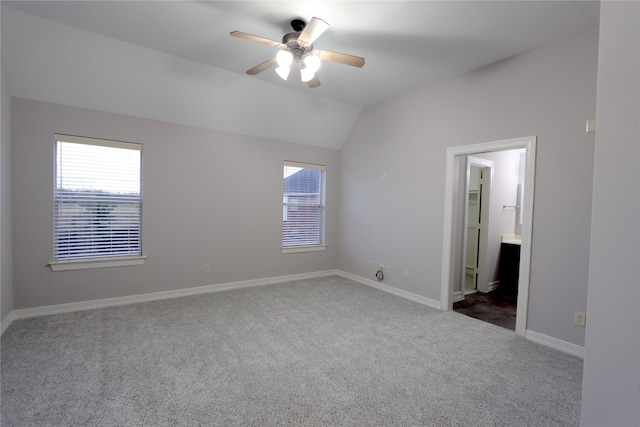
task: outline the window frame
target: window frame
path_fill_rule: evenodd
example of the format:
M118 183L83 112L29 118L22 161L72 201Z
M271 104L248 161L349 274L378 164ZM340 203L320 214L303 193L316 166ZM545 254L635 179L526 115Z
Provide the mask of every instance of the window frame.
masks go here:
M54 195L53 206L54 210L53 217L53 230L54 238L53 243L54 259L48 263L52 271L60 271L90 269L96 268L130 266L144 264L147 257L143 255L142 236L142 203L143 199L142 188L143 167L142 152L142 144L85 137L60 134L54 134L54 153L53 158L54 166L53 187ZM58 144L59 142L128 149L133 150L140 151L140 172L139 176L140 190L139 202L140 206L139 215L140 215L139 232L139 254L114 254L103 256L96 256L55 259L56 249L56 216L55 211L57 203L56 195L58 160L57 156Z
M281 236L281 250L283 254L290 253L294 253L323 251L327 248L325 232L326 232L326 166L322 165L284 160L283 169L287 167L296 167L308 169L315 169L321 171L321 176L319 184L319 202L318 207L322 212L322 220L321 229L319 233L320 237L320 243L291 245L284 245L284 231L285 223L290 222L289 208L293 207L304 206L303 204L291 206L292 197L284 193L284 181L287 177L283 177L283 186L281 194L283 198L283 208ZM292 199L297 201L297 197Z

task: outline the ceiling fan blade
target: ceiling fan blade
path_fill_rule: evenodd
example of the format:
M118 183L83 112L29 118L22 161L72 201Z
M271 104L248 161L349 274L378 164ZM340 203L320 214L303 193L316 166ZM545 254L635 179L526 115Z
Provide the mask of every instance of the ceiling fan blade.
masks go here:
M255 75L277 64L277 59L274 57L258 65L247 71L246 70L246 74L251 75Z
M324 60L343 64L358 67L362 67L365 63L365 58L361 57L329 51L318 50L321 59Z
M308 83L308 85L310 88L314 88L320 86L320 81L316 74Z
M297 41L301 46L306 47L310 45L319 37L325 32L329 25L327 22L319 18L313 17L309 23L305 27L298 37Z
M282 43L272 40L242 32L238 31L229 32L231 36L243 39L260 43L275 47L285 47Z

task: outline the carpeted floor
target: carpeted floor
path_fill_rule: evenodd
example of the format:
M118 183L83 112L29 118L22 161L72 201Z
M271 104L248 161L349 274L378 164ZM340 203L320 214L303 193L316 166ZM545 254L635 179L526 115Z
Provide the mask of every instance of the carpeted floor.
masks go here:
M156 426L233 425L476 426L570 426L579 424L582 369L582 359L518 338L509 330L452 312L440 312L337 276L15 321L1 338L1 409L3 426L60 426L83 425Z

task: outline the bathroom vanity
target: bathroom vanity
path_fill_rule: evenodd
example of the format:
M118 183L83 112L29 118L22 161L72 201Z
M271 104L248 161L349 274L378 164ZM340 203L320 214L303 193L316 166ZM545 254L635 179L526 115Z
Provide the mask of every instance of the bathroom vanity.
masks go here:
M501 243L499 269L499 278L500 282L499 289L500 293L509 298L517 300L520 258L521 240L521 235L503 235Z

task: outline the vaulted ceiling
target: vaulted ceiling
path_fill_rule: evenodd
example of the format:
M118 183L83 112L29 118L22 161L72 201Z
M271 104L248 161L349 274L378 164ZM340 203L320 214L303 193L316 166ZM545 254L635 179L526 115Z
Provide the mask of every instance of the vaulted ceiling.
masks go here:
M10 95L222 130L229 132L340 149L363 109L383 101L466 72L598 25L599 3L590 1L371 1L43 1L2 1L2 58ZM291 30L290 21L295 18L309 19L314 16L326 20L331 26L314 44L315 48L363 56L367 61L362 69L324 61L317 74L323 84L311 89L293 72L287 81L281 80L271 68L253 77L244 72L276 54L274 47L230 37L229 32L237 30L278 41Z

